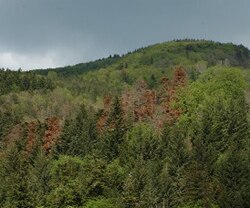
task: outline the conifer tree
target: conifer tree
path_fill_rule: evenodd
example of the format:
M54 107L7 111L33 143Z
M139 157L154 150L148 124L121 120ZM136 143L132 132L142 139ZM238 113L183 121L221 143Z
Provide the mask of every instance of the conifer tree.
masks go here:
M84 156L90 153L96 143L96 131L93 116L92 118L90 114L88 114L85 107L81 106L79 113L77 114L75 118L68 120L65 121L65 123L61 137L59 139L58 145L56 146L55 151L59 154L65 154L75 156Z
M27 182L28 184L28 173L27 175L28 167L27 158L25 157L24 150L24 144L23 139L19 139L11 148L6 151L4 156L2 156L0 161L1 165L0 171L1 189L2 193L0 193L1 199L0 203L2 207L18 207L16 208L28 207L26 208L32 207L29 200L29 192Z
M117 97L115 97L111 107L111 110L105 126L107 128L102 136L102 141L101 143L104 155L110 160L115 159L119 154L120 150L120 146L123 141L123 139L124 135L128 128L126 124L126 122L124 118L124 113L122 108L120 99Z

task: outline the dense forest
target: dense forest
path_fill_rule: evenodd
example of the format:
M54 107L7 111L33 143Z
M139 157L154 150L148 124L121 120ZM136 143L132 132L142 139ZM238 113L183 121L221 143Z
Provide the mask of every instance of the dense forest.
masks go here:
M242 45L201 40L176 40L142 48L124 55L114 55L95 61L60 68L25 71L0 70L0 207L7 208L71 208L75 207L88 208L250 208L250 111L250 51Z

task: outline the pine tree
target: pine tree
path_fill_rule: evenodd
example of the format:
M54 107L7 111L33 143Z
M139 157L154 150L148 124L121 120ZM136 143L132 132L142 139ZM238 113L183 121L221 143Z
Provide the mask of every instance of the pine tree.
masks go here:
M169 207L175 207L179 205L181 200L181 188L180 182L182 179L182 172L186 167L188 163L190 158L187 141L186 142L187 137L186 136L185 127L177 123L173 126L169 126L168 124L165 124L164 129L162 135L163 146L164 152L164 158L163 162L162 169L159 174L160 186L160 190L161 202L162 206Z
M124 203L132 207L149 207L153 206L158 203L159 199L159 183L158 176L162 166L161 159L162 161L164 155L162 147L162 141L160 136L158 132L154 130L152 126L148 124L144 123L139 123L129 130L125 136L125 140L122 146L122 151L120 157L121 162L124 166L128 172L124 185Z
M65 154L75 156L84 156L90 153L96 143L96 131L95 127L94 120L87 112L84 106L81 106L79 113L77 114L75 118L66 120L65 123L62 134L55 149L56 154Z
M18 207L16 208L28 207L26 208L32 207L29 200L29 192L27 182L28 184L28 175L27 177L28 165L27 160L24 153L24 148L23 141L19 140L14 146L6 151L4 156L1 159L1 171L0 175L2 190L0 203L2 207Z
M125 134L128 128L126 124L126 122L124 118L124 114L123 110L121 106L121 102L119 98L117 97L116 96L111 107L111 111L108 117L106 125L106 130L102 136L102 141L101 143L104 155L110 160L115 159L119 154L120 150L120 146L123 141L124 134Z
M46 197L50 191L49 180L50 182L50 171L52 160L51 156L46 155L41 145L40 147L36 152L36 154L33 160L29 165L28 170L28 178L29 178L27 186L28 186L29 194L29 200L32 206L35 207L42 206L46 204Z

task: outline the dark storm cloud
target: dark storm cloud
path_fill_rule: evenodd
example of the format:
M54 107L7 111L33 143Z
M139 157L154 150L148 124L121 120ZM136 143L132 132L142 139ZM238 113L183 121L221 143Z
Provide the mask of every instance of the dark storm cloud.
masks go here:
M21 67L27 69L33 68L61 66L95 59L115 53L123 53L146 45L178 38L198 38L211 39L226 42L242 43L249 47L250 45L250 22L249 24L250 14L248 11L250 4L250 0L133 0L0 0L0 66L7 67L17 68Z

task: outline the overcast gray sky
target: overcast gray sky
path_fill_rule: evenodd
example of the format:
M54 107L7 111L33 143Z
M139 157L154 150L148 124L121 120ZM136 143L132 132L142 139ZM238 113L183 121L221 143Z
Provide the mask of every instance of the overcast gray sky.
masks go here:
M14 69L20 68L24 69L43 68L70 65L82 62L98 59L115 53L122 54L140 47L179 38L199 38L210 39L223 42L231 42L244 45L250 48L250 0L0 0L0 67L8 67Z

